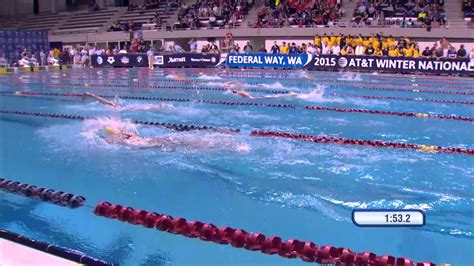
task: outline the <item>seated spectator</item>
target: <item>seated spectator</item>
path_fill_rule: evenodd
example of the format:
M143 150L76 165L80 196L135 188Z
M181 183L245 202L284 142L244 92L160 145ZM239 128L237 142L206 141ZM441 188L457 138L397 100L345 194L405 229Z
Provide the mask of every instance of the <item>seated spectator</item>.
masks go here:
M98 4L97 5L96 0L90 0L89 3L89 11L94 12L100 10L100 8Z
M461 45L459 50L457 52L457 58L466 58L467 56L467 52L465 48L464 49L464 45Z
M264 45L262 45L258 52L261 53L267 53L267 51Z
M433 54L432 50L427 46L426 48L425 46L425 50L422 53L422 57L427 58L431 58Z
M110 32L119 31L123 31L123 25L118 21L117 21L112 25L111 25L107 31Z

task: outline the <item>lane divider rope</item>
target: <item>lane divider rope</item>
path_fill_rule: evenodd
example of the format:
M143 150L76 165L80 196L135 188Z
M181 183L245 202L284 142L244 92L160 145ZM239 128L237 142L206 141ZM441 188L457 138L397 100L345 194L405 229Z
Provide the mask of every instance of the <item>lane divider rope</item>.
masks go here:
M331 93L328 95L333 96L346 96L358 98L369 99L380 99L387 100L408 101L422 101L436 103L455 104L470 105L474 105L474 102L468 101L446 100L441 99L419 98L400 97L386 96L363 95L346 94Z
M383 148L392 148L416 150L431 153L444 153L468 155L474 155L474 150L461 148L413 144L393 142L378 141L355 139L351 139L339 137L308 135L284 132L280 132L259 130L252 130L249 136L252 137L275 137L292 139L315 142L319 143L334 144L353 145ZM171 124L155 122L141 121L132 120L133 123L148 125L154 125L161 126L178 131L201 130L207 130L209 129L218 131L231 133L234 132L240 132L240 129L228 128L222 128L207 126L192 126L180 124ZM81 120L86 119L86 117L73 115L49 113L5 110L0 110L0 114L9 114L47 117L56 118L79 119Z
M221 100L198 100L182 98L170 98L150 96L140 96L118 95L114 96L110 95L96 95L103 98L115 98L135 100L150 100L157 101L180 102L192 102L199 103L218 104L222 105L245 106L273 107L276 108L296 108L296 105L286 104L272 104L256 102L227 101ZM47 93L37 92L15 91L0 91L0 94L15 95L41 96L71 97L84 97L84 94L78 93Z
M467 117L452 115L443 115L423 113L405 112L400 112L380 110L359 109L349 108L337 108L318 106L305 106L305 109L309 110L328 111L338 112L353 113L365 113L370 114L387 115L407 117L427 118L440 119L454 120L468 122L474 122L474 117Z
M178 131L208 130L213 130L213 131L230 133L235 132L239 132L239 129L222 127L206 126L199 125L181 124L166 123L162 122L149 121L135 120L131 120L132 123L139 124L164 127L171 130ZM0 110L0 114L6 114L21 115L43 117L56 118L81 120L88 119L94 119L94 117L86 116L53 113L35 112L22 111L6 110Z
M278 255L285 258L298 258L306 262L327 263L335 264L343 263L346 265L382 265L413 266L416 264L406 258L396 258L390 255L378 256L371 252L356 253L347 248L337 248L327 245L321 246L312 242L290 239L285 241L277 236L270 236L268 237L261 233L249 233L242 229L236 229L226 226L218 227L213 224L196 221L188 221L184 218L174 218L169 215L143 210L102 201L97 204L94 210L94 214L98 216L110 219L114 219L134 225L141 225L147 228L155 228L159 231L180 235L185 237L197 239L218 244L229 245L235 248L242 248L252 251L259 251L265 254L272 255ZM415 265L418 266L428 266L435 265L431 262L422 262Z
M308 110L321 110L339 112L365 113L372 114L388 115L409 117L422 118L442 119L447 120L453 120L467 122L474 122L474 118L452 115L444 115L423 113L405 112L400 112L377 110L347 108L334 108L319 106L305 106L304 108ZM0 91L0 94L15 95L42 96L65 97L83 97L83 94L75 93L46 93L34 92L12 91ZM191 102L194 101L190 99L176 98L142 97L140 96L118 96L116 97L124 99L145 100L172 101L177 102ZM211 104L234 105L251 105L246 103L217 100L201 100L194 102L199 102ZM297 106L291 105L260 104L251 103L253 105L263 107L285 107L295 109ZM116 96L106 95L98 95L105 98L113 98Z
M451 154L474 155L474 149L467 149L451 147L445 147L430 145L425 145L413 144L394 142L378 141L355 139L351 139L339 137L324 136L300 134L294 133L270 131L254 130L250 132L250 136L259 137L264 137L285 138L319 143L334 144L350 145L374 147L404 149L415 150L432 153L446 153Z
M0 178L0 190L11 193L43 201L73 209L83 206L86 200L83 196L75 195L70 193L66 193L61 191L56 191L52 189L43 188L39 188L33 185L27 184L22 183L2 178Z

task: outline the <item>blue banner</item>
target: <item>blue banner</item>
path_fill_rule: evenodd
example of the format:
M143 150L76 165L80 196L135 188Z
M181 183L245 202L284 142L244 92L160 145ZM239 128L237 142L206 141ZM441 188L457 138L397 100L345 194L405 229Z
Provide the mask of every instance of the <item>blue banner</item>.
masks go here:
M337 71L341 70L362 71L392 72L399 73L414 73L412 72L455 74L474 74L474 62L468 58L447 59L447 58L438 59L432 58L418 58L396 57L359 56L345 55L347 56L327 55L314 56L312 63L305 67L310 70L328 70Z
M312 61L313 56L309 54L246 54L228 54L226 60L225 65L230 67L271 68L296 69L302 69Z
M7 60L9 64L16 63L20 58L21 53L25 48L29 52L35 55L39 60L39 54L42 49L46 54L49 52L49 47L48 34L46 30L0 30L0 54L3 54Z

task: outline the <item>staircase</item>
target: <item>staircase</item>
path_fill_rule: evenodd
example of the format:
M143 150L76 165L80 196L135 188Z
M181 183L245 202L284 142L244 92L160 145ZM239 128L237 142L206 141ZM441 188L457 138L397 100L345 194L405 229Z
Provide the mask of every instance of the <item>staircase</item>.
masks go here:
M445 0L444 6L447 23L448 27L464 27L466 24L464 20L464 14L462 10L462 0Z
M464 19L464 14L462 10L462 0L445 0L444 9L445 9L446 19L449 20L456 19L456 20L460 19Z
M345 0L347 1L342 1L342 4L345 10L345 13L343 17L341 17L341 20L346 20L350 23L352 20L355 8L356 8L357 1L355 0Z

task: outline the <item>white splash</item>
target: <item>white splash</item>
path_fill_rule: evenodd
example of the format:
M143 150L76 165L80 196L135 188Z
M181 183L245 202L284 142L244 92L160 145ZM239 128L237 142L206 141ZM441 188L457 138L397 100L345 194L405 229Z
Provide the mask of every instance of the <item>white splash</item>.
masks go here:
M203 80L222 80L223 78L219 76L216 75L212 76L207 75L203 74L199 76L198 79Z

